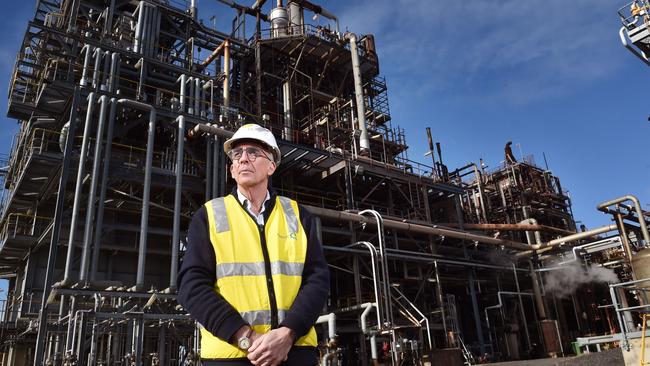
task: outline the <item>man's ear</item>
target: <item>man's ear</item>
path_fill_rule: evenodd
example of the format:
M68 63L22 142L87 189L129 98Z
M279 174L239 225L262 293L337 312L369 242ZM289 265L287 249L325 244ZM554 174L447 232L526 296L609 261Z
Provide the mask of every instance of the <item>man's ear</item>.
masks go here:
M276 163L273 161L271 161L271 165L270 163L267 173L269 177L273 175L277 167Z

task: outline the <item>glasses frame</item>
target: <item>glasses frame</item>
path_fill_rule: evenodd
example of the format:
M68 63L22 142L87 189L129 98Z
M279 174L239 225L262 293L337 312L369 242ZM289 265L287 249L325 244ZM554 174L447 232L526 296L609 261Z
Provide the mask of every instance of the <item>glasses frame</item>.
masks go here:
M237 147L230 150L227 154L229 158L233 163L238 161L243 157L243 153L246 152L247 155L250 162L255 162L258 157L262 156L272 162L274 160L268 156L265 150L256 146L247 146L245 147ZM241 150L241 154L239 158L235 160L234 155L236 150ZM260 154L256 153L259 152Z

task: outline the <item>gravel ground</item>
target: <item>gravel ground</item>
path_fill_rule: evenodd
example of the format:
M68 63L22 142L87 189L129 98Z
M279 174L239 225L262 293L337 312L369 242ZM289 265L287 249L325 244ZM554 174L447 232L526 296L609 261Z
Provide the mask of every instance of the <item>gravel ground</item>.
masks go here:
M625 366L622 352L620 348L614 349L571 357L530 360L495 363L488 364L494 366L548 366Z

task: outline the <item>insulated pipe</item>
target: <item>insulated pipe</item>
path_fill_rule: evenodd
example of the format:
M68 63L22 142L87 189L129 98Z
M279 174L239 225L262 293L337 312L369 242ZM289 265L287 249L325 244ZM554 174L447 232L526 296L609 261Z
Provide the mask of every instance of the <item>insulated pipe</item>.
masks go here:
M95 93L91 92L88 96L88 103L81 149L77 171L77 175L71 220L70 225L70 229L64 274L64 278L59 285L62 286L67 285L70 281L73 260L74 258L75 236L80 204L80 198L82 194L83 179L85 174L85 165L90 137L91 122L95 100Z
M183 74L177 79L176 83L180 83L179 99L179 112L181 113L185 113L185 107L186 91L187 75Z
M228 40L224 40L224 50L223 71L224 75L223 88L223 104L226 108L230 106L230 83L229 85L230 77L230 44Z
M293 142L292 135L292 107L291 84L289 79L283 83L282 87L283 93L283 102L284 124L283 134L282 138L290 142Z
M108 122L106 137L106 148L104 152L104 163L100 187L99 202L97 210L97 218L94 231L95 231L92 266L91 267L91 281L95 281L98 268L99 257L101 246L102 233L104 210L104 205L109 174L110 160L111 156L114 122L116 113L117 105L115 98L111 98L111 105Z
M172 242L172 251L170 271L170 283L169 287L171 293L176 290L176 283L178 268L178 254L180 243L180 222L181 200L182 186L184 145L185 131L185 117L181 115L175 120L178 122L177 143L176 177L174 203L173 229Z
M605 226L597 228L591 230L570 235L552 240L546 243L540 243L530 246L530 250L515 254L515 258L526 257L532 255L535 250L539 254L551 250L555 246L560 245L586 238L616 230L619 228L615 223L611 225Z
M136 10L134 10L138 12L138 18L135 33L134 45L133 50L136 54L140 52L141 39L142 35L142 29L144 14L143 10L144 6L144 1L140 1L140 2L136 8Z
M367 303L361 304L361 307L365 309L364 310L361 315L360 318L361 329L363 334L369 334L369 330L367 324L367 317L371 311L373 307L377 308L377 302L374 303ZM380 329L382 324L378 323L378 324L378 329Z
M116 92L117 85L116 80L118 80L117 76L116 76L119 64L120 54L117 52L113 52L111 56L111 62L110 75L108 83L108 91L112 93Z
M370 338L371 356L374 365L378 366L379 365L378 358L378 354L376 336L374 333Z
M150 10L146 2L142 1L142 6L140 11L144 13L143 18L143 22L141 32L140 44L139 53L144 56L146 55L147 47L147 40L149 36L150 38L149 32L150 14Z
M85 50L84 62L82 71L82 75L80 81L80 86L84 87L87 86L88 82L87 77L88 79L88 68L90 63L91 53L93 52L93 48L89 44L85 44L82 49L81 52L82 54Z
M194 113L194 101L195 95L194 97L195 92L195 88L193 87L193 83L194 77L190 77L186 80L189 85L188 106L187 113L191 115L195 114Z
M381 302L382 295L380 278L377 273L377 262L378 260L377 255L377 251L376 247L369 242L365 241L361 241L348 246L346 247L351 247L357 245L363 245L369 250L371 258L371 266L373 277L373 283L375 299L375 304L377 320L378 328L383 324L382 317L382 310L379 305Z
M209 64L219 57L221 53L224 49L227 40L224 40L200 65L197 65L197 71L201 71L206 68Z
M196 77L194 79L194 115L200 116L201 106L201 82L200 78Z
M369 139L366 127L365 112L365 106L359 58L357 47L357 39L355 33L347 33L346 38L349 40L354 82L357 112L357 118L360 131L360 135L359 139L360 145L360 149L362 153L367 152L370 148Z
M211 79L204 83L203 88L204 93L206 92L209 87L210 92L209 113L206 113L206 117L208 115L212 116L213 120L215 115L214 112L214 108L213 104L214 98L214 79Z
M109 100L108 96L103 95L98 99L101 104L95 142L95 148L87 206L83 242L83 246L79 279L82 283L86 282L88 278L89 258L91 243L91 239L94 225L95 205L95 200L101 159L101 155L103 134L106 117L106 111ZM105 164L109 164L109 160L105 160Z
M530 272L531 280L533 287L534 298L536 303L540 320L544 320L547 318L546 313L546 307L544 301L542 297L540 288L539 283L539 279L538 275L534 269L533 265L532 260L528 260Z
M467 230L493 231L499 231L503 230L508 231L539 231L552 232L567 235L575 234L575 231L566 230L545 225L534 224L536 225L519 223L517 224L499 224L485 223L481 224L463 223L463 228ZM452 223L436 223L439 225L447 227L459 227L458 223L450 222Z
M316 324L321 324L327 322L328 326L328 338L331 340L335 338L336 336L336 314L332 312L328 314L319 316L317 319Z
M104 65L103 74L101 78L100 89L100 90L105 91L107 90L110 76L109 71L110 71L111 63L111 52L107 50L107 51L104 52Z
M650 235L645 221L644 214L639 201L635 196L631 195L627 195L612 200L601 203L597 207L598 210L608 213L607 209L609 206L624 202L629 200L633 202L643 236L646 245L650 245Z
M195 0L191 0L190 7L189 11L192 18L192 19L196 20L198 15L198 13Z
M650 66L650 61L646 55L642 52L637 50L628 43L627 38L625 34L626 29L625 26L622 26L619 31L619 36L622 43L624 47L630 51L630 52L643 61L646 65Z
M539 226L537 220L533 218L528 218L519 222L519 224L527 224L535 226ZM535 241L536 244L541 244L542 242L541 235L539 230L534 230L533 233L534 233ZM526 236L530 235L530 231L526 231Z
M101 48L96 48L94 52L95 61L94 65L93 76L93 88L98 89L99 89L99 81L101 62L103 52Z
M145 263L147 243L148 226L149 204L153 155L156 115L156 111L154 107L148 104L127 99L118 99L117 104L124 104L133 108L145 110L149 111L149 118L148 133L146 155L144 188L143 189L140 238L139 244L138 263L136 286L136 290L140 290L144 288L144 279Z
M390 286L390 279L388 271L388 259L386 255L386 249L384 235L384 226L382 217L376 210L364 210L358 213L361 215L370 214L375 218L377 225L377 232L379 244L380 271L383 282L383 287L385 312L384 319L388 324L388 326L392 326L393 322L392 311L392 306ZM382 301L378 299L377 302Z

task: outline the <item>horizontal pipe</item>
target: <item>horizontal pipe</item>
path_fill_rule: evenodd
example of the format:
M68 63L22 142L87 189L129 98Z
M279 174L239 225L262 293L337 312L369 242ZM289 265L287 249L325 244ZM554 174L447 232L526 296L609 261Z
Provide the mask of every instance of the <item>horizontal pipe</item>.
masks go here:
M319 316L315 324L319 324L327 322L328 326L328 338L331 340L335 338L336 336L336 314L332 312L328 314Z
M640 226L646 245L650 245L650 234L647 227L644 216L644 211L642 210L640 202L636 196L630 195L626 195L621 197L608 201L602 203L597 206L598 210L606 212L607 207L619 203L627 201L632 201L634 205L635 211L637 215Z
M566 235L570 235L575 233L575 231L566 230L545 225L519 224L493 224L489 223L485 224L479 224L463 223L463 229L487 231L494 230L519 231L540 231L560 233ZM437 223L440 225L448 227L458 227L459 223Z

